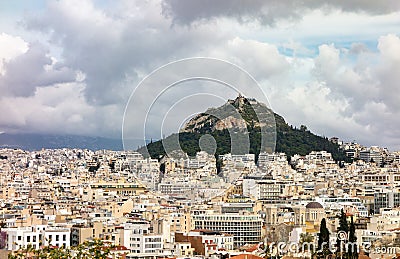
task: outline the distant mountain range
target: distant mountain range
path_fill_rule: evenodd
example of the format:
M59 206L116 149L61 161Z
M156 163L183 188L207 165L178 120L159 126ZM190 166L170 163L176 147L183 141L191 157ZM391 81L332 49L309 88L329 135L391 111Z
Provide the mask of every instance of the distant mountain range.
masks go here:
M273 141L276 141L275 151L286 153L289 157L295 154L305 155L313 151L319 151L324 150L330 152L335 160L340 161L349 161L337 144L333 143L326 138L313 134L303 125L298 128L288 125L285 121L283 117L275 113L264 104L252 99L240 96L233 100L228 100L228 102L217 108L212 108L203 113L201 113L190 120L179 133L174 134L161 141L152 142L147 145L147 151L142 147L139 151L146 155L147 153L154 158L158 158L165 155L164 145L170 143L174 144L174 139L179 139L179 145L182 150L190 155L194 155L200 150L199 143L200 138L206 134L212 136L216 142L216 155L230 153L235 149L231 147L231 136L241 139L248 138L250 141L249 152L257 155L262 151L270 151L271 143L265 143L262 147L261 137L263 132L270 135L275 132Z
M80 136L74 135L59 135L37 134L16 134L2 133L0 136L0 147L17 148L33 151L34 150L41 150L42 148L49 149L72 148L77 148L95 150L107 149L108 150L122 150L123 148L121 139L115 139L99 137Z

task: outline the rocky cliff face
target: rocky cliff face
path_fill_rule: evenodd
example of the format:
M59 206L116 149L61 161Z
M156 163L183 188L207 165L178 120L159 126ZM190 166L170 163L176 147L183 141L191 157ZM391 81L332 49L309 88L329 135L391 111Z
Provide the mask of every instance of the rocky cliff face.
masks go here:
M242 119L238 119L232 116L228 116L228 117L221 120L218 120L214 126L213 129L218 130L228 129L231 128L246 129L247 127L247 126L246 122Z
M232 129L235 131L245 131L249 128L256 128L265 127L270 128L275 126L274 113L266 105L258 102L254 99L249 99L239 95L236 99L230 100L220 107L207 109L209 110L196 116L186 123L181 132L211 133L216 130Z

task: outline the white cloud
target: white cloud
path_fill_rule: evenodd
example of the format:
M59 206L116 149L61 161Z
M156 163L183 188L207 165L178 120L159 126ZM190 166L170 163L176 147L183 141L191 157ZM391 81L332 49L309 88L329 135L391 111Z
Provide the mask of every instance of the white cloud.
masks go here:
M85 86L84 84L72 83L58 84L51 87L41 87L37 88L35 95L27 97L3 97L0 101L0 109L4 112L0 119L0 128L7 132L31 132L50 133L84 135L105 135L118 137L120 132L121 118L117 114L123 113L118 107L114 106L95 107L88 105L82 93Z
M399 55L400 41L397 35L387 35L379 38L378 45L378 52L372 53L363 51L356 53L350 51L337 49L334 45L319 45L319 54L314 60L314 67L311 72L320 88L313 86L296 88L289 94L290 98L303 113L302 119L309 120L311 125L317 125L317 128L324 128L329 132L349 137L349 132L364 143L373 144L376 140L376 136L381 135L379 141L382 145L398 148L400 144L400 140L392 136L400 133L398 126L400 122L400 96L397 92L398 88L397 82L400 78L396 71L400 71L400 60ZM352 59L351 55L356 55L356 59Z
M391 110L400 110L400 96L398 92L399 88L400 74L399 75L400 67L400 37L393 34L379 37L378 47L380 55L377 66L374 71L375 76L379 82L379 87L380 91L377 97L377 101L383 101L388 105Z
M240 66L249 72L253 76L259 80L264 80L276 76L278 76L286 72L290 69L290 65L285 56L280 54L276 46L268 43L251 40L247 40L237 37L235 37L215 46L203 49L200 55L208 56L218 58L229 61Z
M0 76L5 74L4 73L4 63L9 61L13 58L23 53L25 53L28 49L28 43L25 42L22 38L9 35L5 33L1 33L0 36Z

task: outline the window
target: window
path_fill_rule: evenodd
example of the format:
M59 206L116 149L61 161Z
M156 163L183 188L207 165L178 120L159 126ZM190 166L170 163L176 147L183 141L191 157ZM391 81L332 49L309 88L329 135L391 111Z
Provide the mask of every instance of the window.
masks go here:
M20 241L22 238L23 237L19 236L16 238Z
M31 240L31 236L27 236L27 242L30 242Z
M59 235L56 235L56 241L59 241Z
M66 241L67 239L67 237L65 233L63 236L63 241Z

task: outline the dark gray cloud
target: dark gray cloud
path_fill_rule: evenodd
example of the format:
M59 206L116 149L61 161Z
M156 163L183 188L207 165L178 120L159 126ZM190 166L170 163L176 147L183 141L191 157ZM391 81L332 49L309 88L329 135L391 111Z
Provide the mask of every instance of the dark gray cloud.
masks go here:
M281 20L295 20L300 18L308 11L319 8L327 10L332 9L338 9L347 12L364 12L372 14L384 14L400 10L400 2L396 0L381 1L371 0L358 0L354 1L340 0L327 1L315 0L302 1L294 0L255 0L251 1L241 0L221 0L217 1L211 0L205 0L201 1L193 0L164 0L163 5L163 13L167 16L171 17L175 23L190 24L195 21L203 20L207 20L218 17L230 17L236 19L241 22L258 21L264 24L272 25Z
M48 34L53 44L57 44L62 50L62 56L65 64L83 72L85 76L86 87L84 91L85 96L89 103L96 105L119 104L125 104L130 93L138 81L138 73L151 70L169 61L194 55L200 50L215 44L222 39L224 35L216 35L209 25L201 26L194 31L183 28L170 28L170 22L161 15L161 6L148 3L139 3L124 10L122 5L107 11L97 9L91 2L85 1L76 6L61 2L51 2L44 14L28 17L24 26L30 30L43 32ZM135 8L133 16L132 8Z
M5 72L4 75L0 75L0 89L4 96L10 95L13 96L21 96L25 97L34 95L36 88L39 87L49 86L54 84L75 81L75 72L59 63L54 64L51 58L47 55L47 51L44 46L38 43L34 43L29 46L27 52L12 59L4 64L4 68Z

